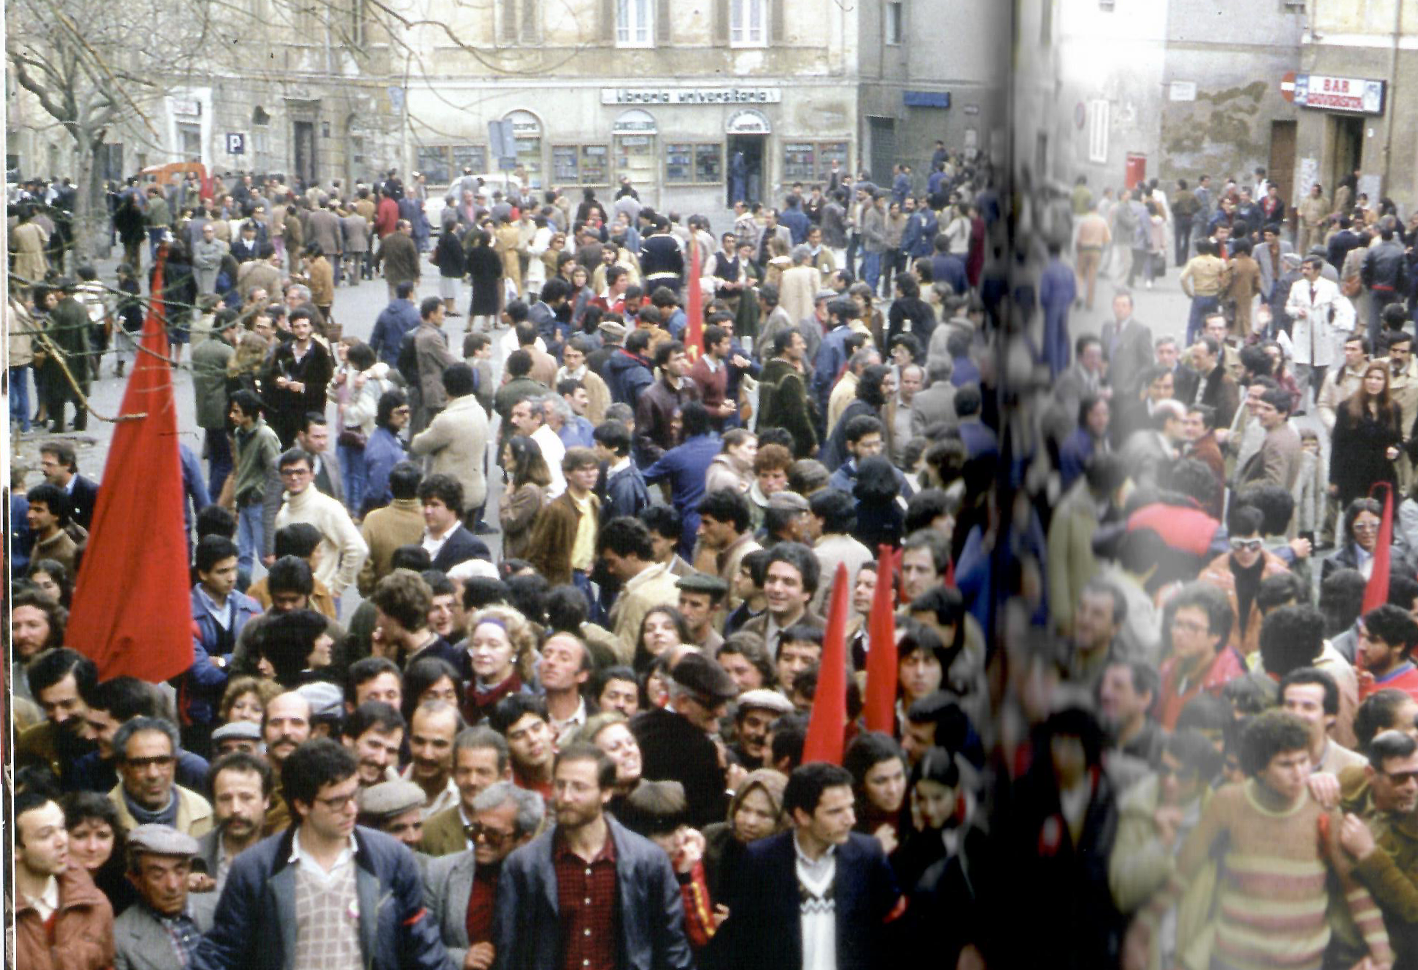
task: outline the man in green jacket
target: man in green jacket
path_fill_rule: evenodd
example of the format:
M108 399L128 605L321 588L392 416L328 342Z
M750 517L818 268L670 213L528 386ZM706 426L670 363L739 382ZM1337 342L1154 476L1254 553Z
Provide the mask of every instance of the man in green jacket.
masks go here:
M89 337L91 323L87 310L72 296L76 285L72 279L60 280L57 302L50 312L45 331L72 379L65 376L62 368L52 365L50 378L45 384L48 415L52 422L52 430L58 434L64 431L65 403L72 401L75 407L74 430L83 432L87 424L87 410L83 399L87 394L90 385L91 349Z
M157 251L165 233L172 227L173 215L170 207L157 185L150 185L147 190L145 221L149 233L151 259L156 260Z
M1371 891L1381 910L1397 958L1393 970L1411 970L1418 965L1418 743L1407 733L1391 729L1376 736L1368 747L1369 765L1348 769L1341 776L1346 811L1352 806L1363 812L1362 817L1352 811L1344 816L1339 843L1355 860L1354 877ZM1354 773L1362 771L1366 785L1356 787Z
M233 319L225 319L219 314L212 335L192 348L191 362L197 425L204 430L209 467L208 486L211 494L219 495L227 477L232 472L232 453L227 425L228 407L226 385L227 365L235 353L234 344L240 329Z
M261 417L263 406L260 398L250 390L240 389L231 396L229 416L235 428L235 471L224 484L219 504L238 513L238 589L244 591L250 585L253 560L259 553L264 559L273 548L274 535L267 535L264 523L264 498L269 478L276 475L276 461L282 451L279 438Z

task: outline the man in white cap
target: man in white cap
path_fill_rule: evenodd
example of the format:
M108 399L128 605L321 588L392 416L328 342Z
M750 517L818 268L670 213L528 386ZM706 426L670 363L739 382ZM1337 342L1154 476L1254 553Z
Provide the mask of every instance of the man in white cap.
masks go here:
M416 783L399 779L360 788L358 796L359 814L357 823L392 836L417 853L423 834L423 809L425 798L423 789Z
M139 902L125 910L114 922L114 970L187 970L199 938L211 925L216 899L216 893L188 894L188 877L199 846L196 839L168 825L142 824L128 832L128 877L139 893Z
M770 741L773 723L782 716L794 713L794 704L786 697L777 691L766 688L758 688L738 695L734 717L736 741L730 748L730 752L737 757L740 763L750 771L762 767L767 767L771 752Z

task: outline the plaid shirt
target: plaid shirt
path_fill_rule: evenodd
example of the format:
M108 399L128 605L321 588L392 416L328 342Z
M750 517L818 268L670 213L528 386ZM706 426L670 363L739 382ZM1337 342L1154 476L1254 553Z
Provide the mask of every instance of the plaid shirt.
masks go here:
M617 965L618 941L616 911L617 874L614 842L608 831L602 850L588 863L573 852L558 834L553 853L563 954L562 970L613 970Z
M152 914L167 933L175 953L182 967L191 967L193 954L202 934L186 911L174 916L170 916L151 910Z

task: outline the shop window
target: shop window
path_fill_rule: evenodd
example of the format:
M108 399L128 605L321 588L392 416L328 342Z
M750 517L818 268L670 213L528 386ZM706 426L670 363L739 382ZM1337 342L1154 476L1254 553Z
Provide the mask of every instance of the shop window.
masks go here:
M580 184L580 167L579 162L580 156L576 145L560 146L554 145L551 150L552 156L553 184L563 185Z
M653 47L653 0L617 0L616 43L617 47Z
M418 147L416 154L416 167L419 172L423 173L429 185L447 185L451 180L449 162L450 147L445 145L435 146L423 145Z
M729 37L731 46L754 47L767 45L767 12L765 8L770 0L729 0Z
M470 168L474 174L489 172L487 160L487 147L480 145L465 145L463 146L453 146L451 173L453 178L460 176L465 168Z
M723 179L723 145L718 143L677 143L665 145L665 182L671 184L722 183Z
M610 184L609 171L609 148L605 145L585 145L580 147L580 185L601 186Z
M633 185L641 187L653 184L655 180L655 167L654 136L650 134L629 134L615 136L615 163L617 179L627 177Z
M830 177L831 164L835 159L839 164L839 171L847 172L848 143L844 141L826 142L813 142L799 141L785 144L783 181L790 184L795 181L801 181L805 183L824 182Z

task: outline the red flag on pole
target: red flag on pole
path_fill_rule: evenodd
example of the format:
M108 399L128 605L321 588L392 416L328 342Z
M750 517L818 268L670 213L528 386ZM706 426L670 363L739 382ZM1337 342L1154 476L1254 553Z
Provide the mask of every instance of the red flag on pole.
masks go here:
M898 673L892 575L892 548L882 543L879 547L876 589L868 627L869 643L866 665L865 723L867 730L895 734L895 707Z
M96 661L101 680L127 674L150 682L162 682L188 669L193 661L188 549L184 526L183 495L168 340L154 300L146 317L139 351L127 385L98 496L90 535L77 580L65 642ZM161 292L164 259L161 255L152 282L153 293Z
M1372 564L1372 571L1365 590L1361 609L1364 614L1387 602L1390 574L1390 550L1392 538L1392 488L1386 483L1378 483L1374 487L1384 489L1383 512Z
M833 581L831 602L823 644L818 680L802 757L803 763L817 761L840 764L843 756L846 721L846 675L847 664L845 634L848 603L848 581L845 563L839 563Z
M688 319L684 342L691 361L697 360L703 350L703 340L702 325L703 319L702 296L700 279L701 273L701 261L698 242L698 229L691 232L690 245L690 271L686 291L686 314Z

